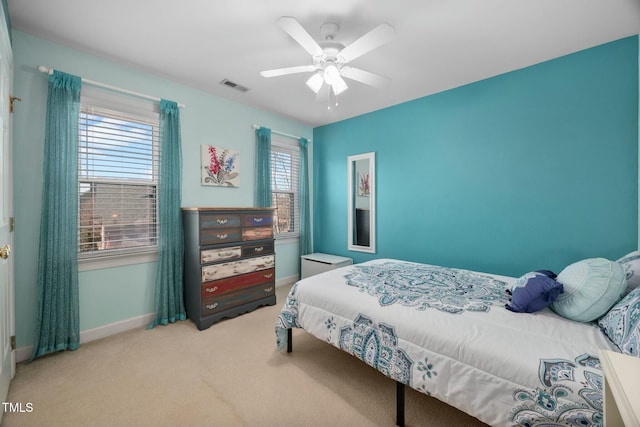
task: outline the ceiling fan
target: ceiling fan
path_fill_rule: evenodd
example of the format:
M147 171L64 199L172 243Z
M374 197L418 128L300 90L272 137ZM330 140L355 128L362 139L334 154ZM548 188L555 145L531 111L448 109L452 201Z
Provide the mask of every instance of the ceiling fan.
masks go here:
M345 91L348 87L343 77L375 87L381 88L389 85L391 80L387 77L376 74L346 65L351 61L377 48L390 41L395 34L395 29L387 23L383 23L345 47L344 45L333 40L339 28L338 24L331 22L323 23L320 29L325 41L316 42L295 18L284 16L278 19L278 25L305 49L312 57L312 64L261 71L260 74L265 77L273 77L299 73L313 72L312 76L306 82L307 86L317 94L325 83L330 86L335 96Z

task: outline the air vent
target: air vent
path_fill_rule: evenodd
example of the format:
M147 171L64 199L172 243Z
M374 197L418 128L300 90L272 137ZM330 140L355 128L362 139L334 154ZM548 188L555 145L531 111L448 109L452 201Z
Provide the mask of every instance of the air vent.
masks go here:
M241 92L246 92L250 89L248 88L233 82L227 79L223 79L219 84L224 85L233 89L237 90Z

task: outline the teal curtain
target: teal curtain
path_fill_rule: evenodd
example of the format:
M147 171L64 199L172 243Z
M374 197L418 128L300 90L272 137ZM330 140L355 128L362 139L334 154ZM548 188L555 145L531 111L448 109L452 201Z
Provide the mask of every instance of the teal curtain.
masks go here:
M261 127L255 131L256 137L256 207L271 207L272 196L271 193L271 131L269 128Z
M160 103L160 152L158 194L158 220L159 224L157 273L155 287L155 320L148 326L149 330L157 325L164 325L186 319L183 291L183 260L184 244L181 211L181 191L182 169L181 136L179 110L177 103L162 99Z
M49 353L68 349L73 350L79 348L79 303L77 261L78 243L78 150L79 131L78 127L81 81L79 77L55 71L49 75L44 147L43 182L38 264L38 281L37 286L38 300L36 332L31 360Z
M300 235L299 239L300 255L305 255L312 252L312 243L310 223L310 213L308 165L308 140L305 138L300 138L299 143L299 186L298 190L299 200L299 210L300 220L299 229Z

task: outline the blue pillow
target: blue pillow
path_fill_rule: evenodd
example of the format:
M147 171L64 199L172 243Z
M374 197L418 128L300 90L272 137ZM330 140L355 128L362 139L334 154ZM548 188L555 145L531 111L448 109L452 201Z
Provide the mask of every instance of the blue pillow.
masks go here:
M619 263L602 258L593 258L576 262L566 267L558 274L557 281L563 284L565 292L552 303L551 309L561 316L575 321L588 322L594 321L608 312L610 308L620 300L624 294L627 286L624 270Z
M511 290L511 301L504 306L511 311L518 312L534 313L543 309L550 305L563 290L563 285L555 280L556 275L552 272L545 270L540 270L525 274L516 281Z
M598 325L609 338L623 353L634 356L640 357L640 288L636 288L628 294L620 301L609 310L609 312L598 321Z

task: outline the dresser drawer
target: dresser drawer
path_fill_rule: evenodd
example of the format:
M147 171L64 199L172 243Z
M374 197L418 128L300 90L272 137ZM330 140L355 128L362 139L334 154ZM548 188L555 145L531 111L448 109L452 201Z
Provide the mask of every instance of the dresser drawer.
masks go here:
M201 281L203 283L228 277L241 274L272 268L275 266L275 255L268 255L235 261L211 265L204 266L200 269L202 270Z
M272 212L257 212L253 214L246 214L242 215L242 226L247 227L272 226L273 220L272 218L273 216Z
M211 298L204 300L201 308L201 312L203 316L209 315L228 309L253 301L275 295L275 284L264 284L225 294L221 296Z
M246 244L242 246L242 257L246 256L265 255L274 253L274 244L272 240L266 242Z
M272 269L263 270L227 278L205 283L202 286L202 297L203 299L222 294L243 288L266 283L273 283L275 279L275 269L271 268Z
M246 228L242 229L242 240L252 240L269 239L273 237L273 230L272 225L268 227L262 227Z
M244 247L238 246L229 246L229 247L210 249L204 249L200 251L200 261L202 264L206 264L214 262L222 261L239 258L243 256Z
M238 214L216 213L200 213L200 229L219 228L235 228L241 226L241 216Z
M205 229L201 230L200 237L200 244L204 246L204 245L208 245L231 242L237 242L242 240L242 228L226 229L220 229L212 228L210 229Z

